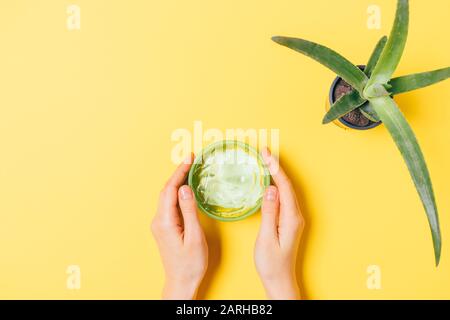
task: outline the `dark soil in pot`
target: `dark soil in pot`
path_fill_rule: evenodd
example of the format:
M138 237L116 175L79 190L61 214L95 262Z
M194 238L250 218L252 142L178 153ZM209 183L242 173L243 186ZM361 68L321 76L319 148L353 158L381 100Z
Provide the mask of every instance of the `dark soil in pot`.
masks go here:
M338 119L342 124L350 128L358 130L366 130L374 128L380 125L382 122L374 122L366 118L359 108ZM339 77L334 80L329 93L329 99L331 105L341 97L346 94L353 90L353 88L346 81ZM359 67L364 72L365 66L361 65L357 67Z
M366 127L374 123L363 115L358 108L354 110L342 117L342 119L356 127ZM341 97L346 94L352 91L354 89L344 80L340 78L335 87L334 94L333 92L334 101L336 101Z

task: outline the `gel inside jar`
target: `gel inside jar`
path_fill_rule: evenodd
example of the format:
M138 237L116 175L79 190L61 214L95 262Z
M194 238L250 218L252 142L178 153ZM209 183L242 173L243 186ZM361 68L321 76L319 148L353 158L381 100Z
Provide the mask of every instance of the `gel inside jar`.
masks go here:
M236 141L222 141L213 144L204 149L201 155L197 156L189 173L189 183L195 195L199 207L208 215L218 220L229 221L241 220L253 214L260 208L264 191L270 182L270 177L262 159L255 149L244 143Z

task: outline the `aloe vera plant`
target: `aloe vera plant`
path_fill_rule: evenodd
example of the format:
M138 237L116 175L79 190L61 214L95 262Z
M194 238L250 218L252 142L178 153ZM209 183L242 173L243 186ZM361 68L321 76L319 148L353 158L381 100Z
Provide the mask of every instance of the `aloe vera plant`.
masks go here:
M444 80L450 77L450 68L415 74L391 79L393 74L398 66L406 44L409 24L409 0L398 0L395 21L389 38L383 37L378 43L366 66L364 71L336 52L322 45L301 39L286 37L272 37L273 41L303 54L317 61L330 69L352 86L353 90L340 98L334 103L323 119L323 123L326 124L340 118L358 108L364 116L373 121L383 123L391 135L405 161L412 179L423 204L430 226L433 243L436 266L439 265L441 253L441 236L437 206L429 173L424 157L414 133L394 100L393 96L431 85Z

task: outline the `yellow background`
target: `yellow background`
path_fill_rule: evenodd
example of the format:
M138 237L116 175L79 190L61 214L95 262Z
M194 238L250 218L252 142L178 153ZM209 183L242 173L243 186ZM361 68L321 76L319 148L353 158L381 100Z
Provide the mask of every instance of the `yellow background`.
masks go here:
M441 217L443 248L441 267L435 268L430 234L422 206L398 152L383 126L367 132L345 131L333 125L321 126L326 92L335 75L320 65L270 41L271 35L287 35L307 38L334 48L356 63L365 63L378 39L391 29L395 8L395 0L344 0L338 1L268 0L146 0L120 1L100 0L54 1L17 0L0 3L0 150L0 298L117 298L158 299L163 282L163 270L149 228L160 188L175 167L170 158L172 148L171 133L178 128L192 129L194 120L202 120L204 128L280 128L281 157L301 196L308 224L300 256L299 276L307 299L450 298L450 202L449 191L450 169L450 82L401 96L397 99L419 138L431 172ZM200 291L201 299L265 298L253 264L252 251L259 224L259 214L245 221L227 224L202 218L212 253L209 272ZM448 41L450 1L412 1L411 6L411 26L407 50L396 74L401 75L448 66L450 46ZM66 30L66 8L71 3L81 6L81 31ZM379 265L382 272L382 290L367 290L367 266ZM367 6L377 4L382 10L382 30L367 29ZM81 290L66 289L66 268L70 265L81 266Z

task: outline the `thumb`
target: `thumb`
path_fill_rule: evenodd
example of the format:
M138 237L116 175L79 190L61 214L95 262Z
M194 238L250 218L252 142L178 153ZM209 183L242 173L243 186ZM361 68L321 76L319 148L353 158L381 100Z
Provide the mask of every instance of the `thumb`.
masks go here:
M178 199L179 197L179 204L184 221L184 225L185 237L189 238L194 237L198 234L202 235L201 234L201 229L197 209L197 205L195 200L194 195L190 187L184 184L179 190Z
M278 227L279 205L279 195L277 187L273 186L269 186L265 191L263 198L261 213L262 213L262 217L260 231L260 235L263 237L267 237L275 239L278 238Z

